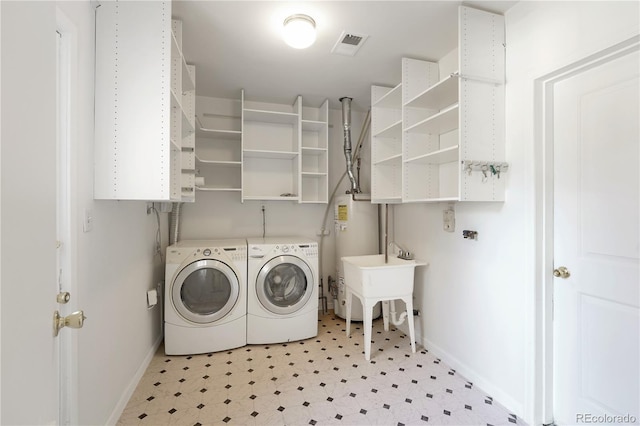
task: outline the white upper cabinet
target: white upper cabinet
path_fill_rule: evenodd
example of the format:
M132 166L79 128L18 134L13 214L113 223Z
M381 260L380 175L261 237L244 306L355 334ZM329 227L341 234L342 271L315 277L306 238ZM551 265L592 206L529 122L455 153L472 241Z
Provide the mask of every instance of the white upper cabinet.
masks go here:
M372 171L373 201L379 203L459 201L504 201L504 174L508 168L504 160L504 75L505 57L504 20L502 16L463 6L459 7L459 46L436 63L406 58L402 59L402 83L394 88L372 86Z
M195 177L195 68L186 64L182 51L182 22L171 19L171 2L118 2L104 1L96 10L96 90L95 117L95 171L94 198L100 199L167 201L194 201Z

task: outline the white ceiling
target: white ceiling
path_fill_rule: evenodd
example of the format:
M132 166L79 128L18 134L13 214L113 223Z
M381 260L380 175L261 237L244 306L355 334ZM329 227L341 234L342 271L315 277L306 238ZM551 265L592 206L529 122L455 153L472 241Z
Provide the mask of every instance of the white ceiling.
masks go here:
M401 57L407 57L437 61L457 45L457 6L462 4L502 14L516 2L512 1L305 1L292 2L272 1L173 1L173 17L183 21L183 49L187 62L196 65L196 91L198 95L237 99L241 89L245 89L245 97L252 100L291 104L297 95L302 95L304 105L317 106L328 97L332 108L339 108L339 98L345 96L353 97L353 109L366 111L370 104L370 86L374 84L396 86L401 80ZM283 42L279 32L284 18L295 13L309 14L316 21L317 39L314 45L304 50L292 49ZM343 31L370 36L354 57L332 54L331 50Z

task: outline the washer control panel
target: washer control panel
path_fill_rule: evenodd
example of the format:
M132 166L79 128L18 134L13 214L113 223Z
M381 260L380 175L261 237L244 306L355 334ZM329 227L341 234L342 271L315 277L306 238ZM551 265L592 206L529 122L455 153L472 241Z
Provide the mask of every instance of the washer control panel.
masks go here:
M318 244L314 242L313 243L303 244L289 244L275 245L273 251L274 254L280 254L278 253L287 254L296 254L301 253L308 257L318 257Z

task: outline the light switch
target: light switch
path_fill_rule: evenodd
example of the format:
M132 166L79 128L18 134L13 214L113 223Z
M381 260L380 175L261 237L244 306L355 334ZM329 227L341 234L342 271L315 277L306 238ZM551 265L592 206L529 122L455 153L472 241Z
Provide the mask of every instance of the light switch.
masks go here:
M84 210L83 227L83 232L88 233L86 232L90 232L93 228L93 213L92 209L87 208Z

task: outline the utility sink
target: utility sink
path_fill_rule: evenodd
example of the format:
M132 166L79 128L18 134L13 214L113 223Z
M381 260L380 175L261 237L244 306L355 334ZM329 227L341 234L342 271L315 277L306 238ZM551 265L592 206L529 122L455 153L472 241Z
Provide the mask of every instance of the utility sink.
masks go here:
M412 352L415 352L415 341L413 317L413 300L414 274L416 266L427 266L426 262L414 260L407 260L389 256L387 263L384 255L365 255L357 256L343 257L346 292L346 306L347 336L350 336L351 311L353 294L361 301L363 308L363 315L365 359L370 361L372 320L373 308L377 302L383 302L384 329L388 331L388 301L399 299L404 301L410 334Z
M366 255L360 256L342 257L346 284L353 292L365 297L381 297L391 299L395 299L413 292L415 267L427 265L425 261L407 260L389 256L386 264L384 255Z

